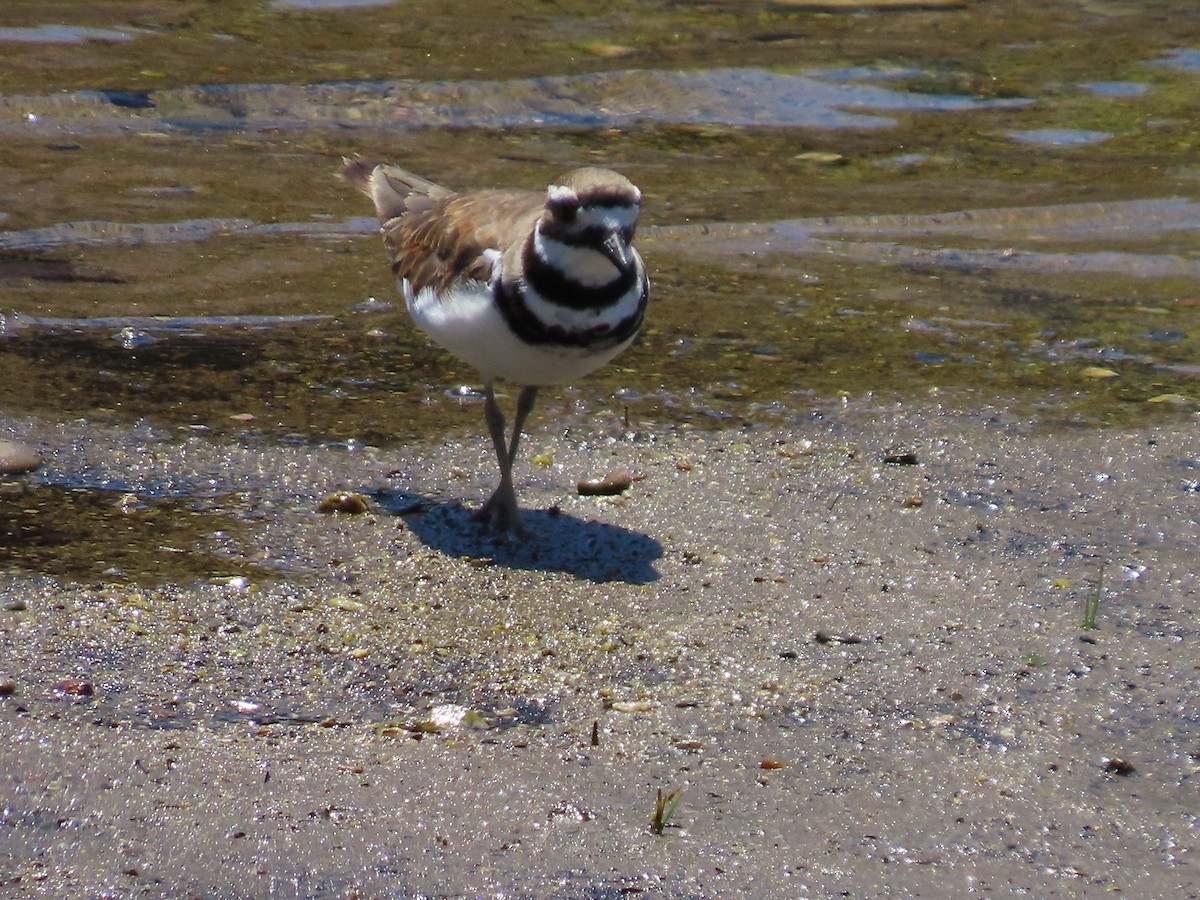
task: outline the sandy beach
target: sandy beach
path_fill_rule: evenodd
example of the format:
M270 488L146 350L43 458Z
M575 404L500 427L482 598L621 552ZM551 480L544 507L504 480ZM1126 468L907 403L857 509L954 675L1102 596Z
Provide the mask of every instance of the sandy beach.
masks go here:
M133 486L223 484L207 502L252 523L250 537L218 548L275 574L186 585L71 584L20 571L4 574L0 643L6 793L0 859L5 896L707 897L1064 896L1200 897L1194 782L1200 761L1197 715L1197 456L1193 427L1040 434L1005 413L878 404L865 397L792 429L705 432L607 423L535 428L517 476L532 540L516 547L482 539L460 501L484 496L492 469L476 434L409 449L252 447L193 438L153 441L118 427L82 438L79 424L8 423L8 431L44 453L43 484L67 472L118 473ZM624 470L641 477L619 498L577 497L576 480ZM359 515L317 513L321 499L338 488L363 492L371 508ZM681 792L660 836L651 827L657 790Z

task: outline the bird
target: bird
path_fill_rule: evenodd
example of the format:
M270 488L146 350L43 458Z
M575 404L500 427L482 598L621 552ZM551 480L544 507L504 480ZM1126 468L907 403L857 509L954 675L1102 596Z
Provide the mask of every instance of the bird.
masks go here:
M625 176L607 168L585 167L572 170L541 191L485 189L457 193L398 166L356 159L344 159L342 175L373 201L393 272L413 322L436 343L479 372L485 393L484 416L499 465L500 482L474 516L493 534L522 539L529 537L521 519L512 473L523 428L535 404L539 388L573 382L608 362L630 346L643 324L650 291L647 269L633 243L640 210L642 192ZM510 435L494 390L497 379L521 386Z

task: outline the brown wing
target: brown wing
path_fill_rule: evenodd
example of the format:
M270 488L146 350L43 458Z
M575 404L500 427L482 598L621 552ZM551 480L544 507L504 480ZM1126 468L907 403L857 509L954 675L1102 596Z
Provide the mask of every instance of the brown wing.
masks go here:
M385 242L391 254L392 267L397 276L408 279L414 291L432 286L438 292L446 291L456 282L463 279L488 280L492 263L484 254L487 250L503 251L511 245L524 242L544 208L544 196L534 192L480 191L450 197L386 222L383 226Z
M457 194L398 167L356 161L347 163L344 174L374 201L395 275L408 280L414 292L430 287L442 293L461 279L488 280L492 264L484 254L490 248L501 252L527 237L544 208L545 196L537 192L485 191Z

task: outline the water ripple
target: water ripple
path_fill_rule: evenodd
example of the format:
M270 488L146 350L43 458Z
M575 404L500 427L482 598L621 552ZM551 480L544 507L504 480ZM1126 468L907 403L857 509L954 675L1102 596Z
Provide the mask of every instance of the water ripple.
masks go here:
M1006 133L1009 137L1021 143L1035 144L1049 146L1072 146L1099 143L1107 140L1112 137L1111 133L1103 131L1065 128L1047 128L1028 130L1014 130Z
M461 128L535 128L622 127L638 123L872 129L893 126L896 120L879 112L962 111L1027 105L1025 99L981 99L968 96L915 93L818 74L780 74L751 67L682 72L636 70L505 81L418 82L414 81L349 82L312 85L211 85L153 92L135 107L117 102L108 92L88 91L37 97L0 97L0 132L33 129L61 133L131 130L293 129L328 126L381 126L414 129L451 126Z
M1144 278L1175 276L1200 278L1200 258L1186 255L1091 249L1075 252L1020 249L1022 243L1042 245L1047 241L1096 244L1106 241L1144 241L1175 232L1200 232L1200 203L1170 198L1106 203L1066 204L1042 207L969 210L929 215L895 215L798 219L764 223L679 226L647 231L649 235L678 241L679 249L738 255L769 253L835 256L881 262L928 265L959 269L1011 269L1049 273L1080 272L1109 272ZM954 239L986 242L987 247L947 247ZM905 241L926 243L936 235L943 246L913 246Z
M1194 48L1181 48L1168 51L1166 58L1155 60L1151 64L1160 65L1188 72L1200 72L1200 49Z
M155 340L154 331L169 333L192 333L209 329L237 327L246 328L272 328L281 326L326 321L332 317L325 315L222 315L200 316L115 316L74 318L31 316L18 313L0 314L0 336L11 336L26 328L61 329L75 330L88 329L119 329L112 337L128 349L151 343Z
M1187 255L1094 249L1053 252L1020 248L1022 243L1044 245L1048 239L1065 244L1146 241L1165 234L1200 231L1200 203L1174 198L1102 203L1065 204L1041 207L964 210L937 214L828 217L783 220L766 223L732 223L649 226L642 230L643 240L670 243L679 251L721 255L776 253L799 255L831 255L901 264L922 264L964 269L1014 269L1043 272L1115 272L1137 277L1200 277L1200 258ZM97 222L68 223L23 231L0 232L0 251L33 251L75 246L120 245L198 241L220 236L269 236L335 240L379 234L374 218L355 217L340 222L328 221L258 224L244 219L208 219L152 224ZM955 238L987 243L983 248L947 246ZM943 242L939 247L913 246L936 236Z
M63 24L56 24L33 27L0 27L0 42L33 43L66 43L77 44L92 40L106 42L123 43L132 40L131 35L125 31L121 31Z

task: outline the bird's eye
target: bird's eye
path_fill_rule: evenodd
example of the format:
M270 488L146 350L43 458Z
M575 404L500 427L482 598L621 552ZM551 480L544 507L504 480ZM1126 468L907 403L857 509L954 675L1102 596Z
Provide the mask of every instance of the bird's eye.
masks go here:
M550 203L551 209L556 219L566 224L573 223L579 210L579 203L575 198L554 198Z

